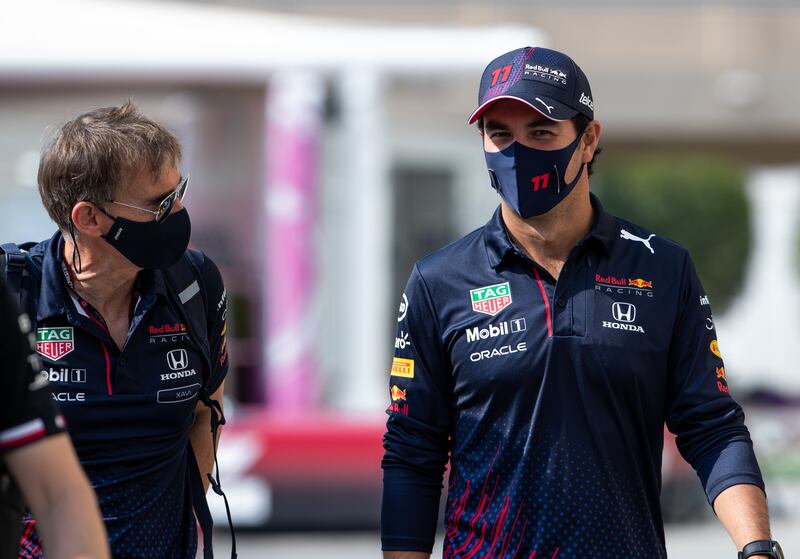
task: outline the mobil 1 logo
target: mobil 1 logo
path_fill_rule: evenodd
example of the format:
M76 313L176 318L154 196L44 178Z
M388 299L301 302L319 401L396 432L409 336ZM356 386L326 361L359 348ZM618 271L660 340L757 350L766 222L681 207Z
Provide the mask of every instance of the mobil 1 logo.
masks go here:
M517 318L506 321L502 321L494 324L490 324L484 328L476 327L466 329L467 342L471 343L482 340L494 338L512 333L522 332L526 330L526 322L525 318Z
M48 367L50 368L41 370L40 375L51 383L86 383L86 369L68 368L67 367L59 368Z

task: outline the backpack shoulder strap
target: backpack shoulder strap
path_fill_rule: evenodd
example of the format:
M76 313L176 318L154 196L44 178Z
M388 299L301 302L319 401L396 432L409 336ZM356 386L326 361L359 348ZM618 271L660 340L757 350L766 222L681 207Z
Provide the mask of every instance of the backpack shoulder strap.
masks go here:
M208 472L207 478L213 491L223 497L232 540L232 559L237 558L236 549L235 534L227 498L220 486L216 449L219 426L226 422L221 405L217 400L213 400L208 392L208 383L211 372L211 351L208 337L209 323L206 287L201 269L205 258L202 252L188 249L182 258L165 272L167 290L177 307L179 314L186 323L190 338L203 354L204 362L202 369L203 380L199 395L200 399L211 410L211 423L212 445L216 470L216 479ZM204 559L213 559L212 536L213 520L209 511L197 461L192 448L189 444L189 462L190 488L196 514L203 533Z
M0 250L2 250L2 272L5 277L7 282L14 293L19 294L21 288L22 278L26 271L26 266L27 258L21 247L14 243L5 243L0 246Z
M207 296L201 269L204 257L201 252L189 249L177 263L165 271L168 289L182 317L185 321L193 342L198 346L204 357L205 365L202 369L203 383L203 390L205 390L210 374L210 347L208 337Z
M185 259L192 271L194 281L187 286L183 293L179 294L184 305L190 304L194 305L194 312L197 313L197 321L205 324L205 338L208 339L208 297L204 277L201 270L205 260L204 254L200 251L188 248L185 254ZM195 294L199 294L199 298L195 297Z
M31 292L32 287L39 283L41 276L41 266L30 254L30 249L38 244L33 242L28 242L21 245L13 243L0 244L0 272L4 277L9 288L18 298L21 308L31 316L33 310L31 306L33 299Z

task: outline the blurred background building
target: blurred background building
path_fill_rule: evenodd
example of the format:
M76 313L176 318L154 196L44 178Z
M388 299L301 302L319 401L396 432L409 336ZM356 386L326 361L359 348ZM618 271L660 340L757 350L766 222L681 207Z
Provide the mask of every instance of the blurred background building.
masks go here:
M274 528L374 527L377 523L383 414L398 300L413 261L485 223L498 201L488 183L477 131L464 123L475 106L480 72L496 54L524 45L547 46L569 53L588 74L604 134L592 184L611 210L690 247L710 295L732 391L745 405L762 464L770 479L772 513L789 517L800 505L800 375L795 375L793 348L800 339L800 112L796 100L800 86L800 6L788 1L538 1L234 0L167 2L125 0L30 0L3 6L0 26L0 239L20 242L48 237L53 228L35 192L39 150L54 127L91 107L118 104L130 96L146 113L174 130L184 146L183 172L192 175L188 204L193 219L193 242L220 264L231 298L229 406L235 416L223 442L221 462L239 525ZM710 514L696 479L669 443L665 455L666 518L684 520Z

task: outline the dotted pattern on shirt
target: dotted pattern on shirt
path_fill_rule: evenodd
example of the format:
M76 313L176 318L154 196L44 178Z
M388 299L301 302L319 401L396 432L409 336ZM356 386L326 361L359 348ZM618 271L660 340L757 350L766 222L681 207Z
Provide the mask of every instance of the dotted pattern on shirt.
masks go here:
M598 453L593 449L574 445L562 435L555 433L540 433L512 442L500 434L509 430L498 423L483 436L462 417L455 439L445 521L444 559L498 558L579 559L619 557L649 559L666 559L662 530L654 523L644 494L614 472L607 471ZM461 447L459 434L470 438Z
M129 479L121 480L109 472L102 474L91 467L86 467L86 471L95 489L103 516L113 557L117 559L195 559L197 547L197 531L192 508L187 476L181 474L174 480L158 478L145 470L141 476L134 480ZM22 543L19 559L44 559L37 533L32 530ZM110 517L106 512L114 510L116 515Z

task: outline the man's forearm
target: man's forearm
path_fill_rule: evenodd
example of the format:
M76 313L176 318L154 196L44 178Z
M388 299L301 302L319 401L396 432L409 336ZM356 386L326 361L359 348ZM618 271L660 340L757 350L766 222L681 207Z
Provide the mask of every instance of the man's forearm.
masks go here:
M40 511L33 511L39 527L47 557L71 559L75 558L98 559L109 557L105 531L100 523L94 520L99 514L93 493L81 487L65 491L63 496ZM82 522L77 519L86 518L88 512L92 512L91 522Z
M79 557L87 559L104 559L109 557L107 539L96 498L82 469L66 434L60 434L42 440L9 453L6 461L37 521L37 528L41 533L47 557L55 559L73 559ZM52 468L52 464L58 464L58 470Z
M383 554L384 559L430 559L430 554L428 553L412 551L384 551Z
M729 487L717 496L713 504L715 512L733 540L738 550L752 541L771 539L770 534L768 512L765 493L755 485L740 484Z
M207 491L209 483L206 474L213 472L214 464L214 450L212 442L211 423L211 410L204 404L199 402L197 405L195 420L190 432L190 440L200 471L201 477L205 491ZM210 398L217 400L221 403L223 395L223 387L221 386ZM219 426L217 433L217 444L221 434L222 426Z

